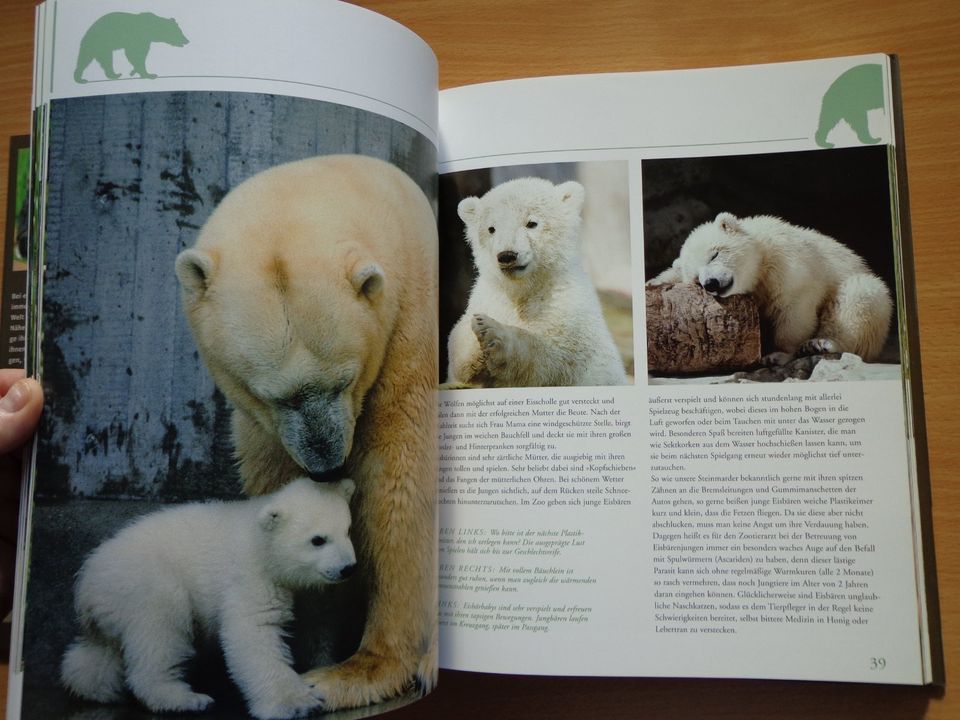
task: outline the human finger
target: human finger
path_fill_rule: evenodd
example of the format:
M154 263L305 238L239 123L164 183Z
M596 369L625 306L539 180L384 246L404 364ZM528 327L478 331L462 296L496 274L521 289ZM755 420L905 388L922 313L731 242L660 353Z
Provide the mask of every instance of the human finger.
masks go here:
M22 378L15 381L0 398L0 453L6 453L21 447L34 432L43 407L43 392L39 383L33 378Z
M12 386L19 380L25 377L25 371L21 368L0 368L0 397L6 394Z

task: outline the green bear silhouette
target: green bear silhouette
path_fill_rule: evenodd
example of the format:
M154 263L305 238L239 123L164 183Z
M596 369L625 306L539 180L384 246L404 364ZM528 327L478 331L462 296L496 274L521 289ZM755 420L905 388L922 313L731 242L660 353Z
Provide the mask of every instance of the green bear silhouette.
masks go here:
M874 138L869 134L867 111L884 108L884 95L882 65L876 64L866 64L853 67L843 73L832 83L823 96L819 122L815 137L816 144L823 148L832 148L834 144L827 142L827 136L841 120L846 121L863 144L876 144L880 138Z
M77 83L85 83L82 74L92 61L96 60L110 80L121 77L113 68L113 52L122 48L132 67L131 76L138 75L146 80L158 77L148 72L145 63L152 42L160 42L181 48L189 42L173 18L163 18L149 12L139 13L111 12L97 19L86 32L81 41L74 78Z

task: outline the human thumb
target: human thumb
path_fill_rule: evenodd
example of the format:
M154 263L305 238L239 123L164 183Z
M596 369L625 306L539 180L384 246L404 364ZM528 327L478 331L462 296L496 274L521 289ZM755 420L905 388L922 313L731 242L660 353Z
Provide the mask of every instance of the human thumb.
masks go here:
M13 384L0 399L0 453L6 453L21 447L34 432L43 407L43 393L40 385L34 378L22 378Z

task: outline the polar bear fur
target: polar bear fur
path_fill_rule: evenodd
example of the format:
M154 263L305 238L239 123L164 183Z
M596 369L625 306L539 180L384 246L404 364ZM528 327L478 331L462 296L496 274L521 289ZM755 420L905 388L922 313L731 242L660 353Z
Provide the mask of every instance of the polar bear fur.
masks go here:
M154 712L204 711L214 699L193 691L182 678L180 665L193 654L195 627L203 637L219 637L230 673L241 689L253 715L258 718L289 718L304 715L321 704L321 697L292 669L290 654L282 638L284 626L292 620L293 591L340 582L353 574L356 556L349 535L351 516L348 503L355 484L349 479L323 485L302 477L276 493L245 501L183 505L153 513L138 520L98 547L82 565L76 584L75 604L83 631L64 656L61 675L65 686L80 697L105 702L121 700L125 683L139 700Z
M795 226L776 217L758 216L739 219L729 213L720 213L713 222L702 224L691 232L672 266L650 281L649 285L698 282L707 292L719 297L741 294L753 294L765 320L772 324L776 352L767 361L782 363L795 355L822 352L853 352L870 362L880 353L888 333L893 307L889 291L882 279L873 274L860 256L837 241L816 231Z
M205 225L194 247L181 253L176 262L186 313L202 356L218 386L232 403L234 444L245 491L254 495L274 490L305 472L317 477L341 471L356 480L355 531L362 585L370 590L360 649L343 663L306 674L322 696L326 710L369 704L401 693L417 680L421 688L431 688L436 676L436 510L437 224L427 197L405 173L387 162L360 156L342 155L313 158L278 166L255 175L229 192Z
M573 181L556 185L544 179L528 177L502 183L481 197L467 197L459 203L458 210L478 273L465 313L452 329L448 341L449 361L447 382L491 387L620 385L627 383L624 365L604 320L598 296L582 265L580 229L584 187Z

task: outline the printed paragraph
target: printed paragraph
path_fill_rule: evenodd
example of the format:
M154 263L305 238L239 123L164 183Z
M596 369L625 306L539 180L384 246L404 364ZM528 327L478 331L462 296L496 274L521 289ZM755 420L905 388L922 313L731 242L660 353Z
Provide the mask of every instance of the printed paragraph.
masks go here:
M867 418L851 413L839 392L795 393L782 392L769 397L708 395L688 397L651 397L649 403L651 458L655 466L666 464L675 470L677 461L702 460L726 461L863 458L862 442L858 435Z
M872 537L874 499L862 490L870 485L862 464L866 418L852 411L839 392L794 393L780 392L768 397L707 395L652 398L650 406L651 459L650 506L652 528L654 615L657 633L731 634L756 624L859 626L869 624L880 596L873 588L877 549Z
M537 506L544 509L574 507L598 509L633 505L628 477L637 468L630 455L636 451L631 420L626 420L614 397L586 398L507 398L500 400L442 400L440 415L440 505Z
M511 630L544 634L557 625L586 623L593 609L575 604L504 602L503 596L545 588L567 591L573 587L595 586L598 580L593 575L580 573L566 561L571 551L575 555L587 546L584 530L570 528L552 529L473 528L441 529L439 577L440 587L445 596L458 592L469 593L469 597L489 596L490 600L457 600L445 599L441 601L441 625L497 632Z

